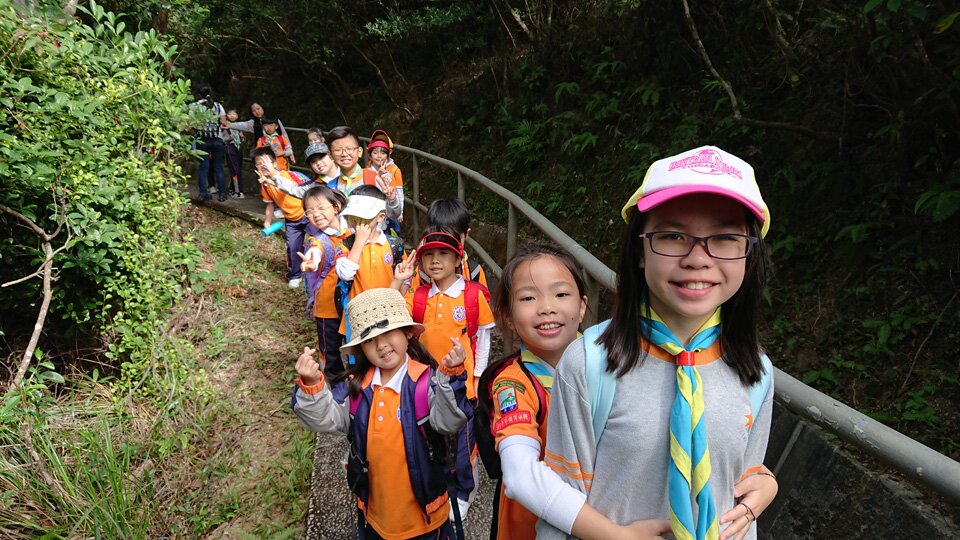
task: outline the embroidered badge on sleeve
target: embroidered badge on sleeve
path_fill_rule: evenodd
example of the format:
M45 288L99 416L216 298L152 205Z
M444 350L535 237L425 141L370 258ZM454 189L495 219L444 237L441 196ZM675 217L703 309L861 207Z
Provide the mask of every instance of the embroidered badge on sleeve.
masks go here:
M499 391L497 394L498 407L501 415L503 415L518 408L516 393L513 387L508 387Z

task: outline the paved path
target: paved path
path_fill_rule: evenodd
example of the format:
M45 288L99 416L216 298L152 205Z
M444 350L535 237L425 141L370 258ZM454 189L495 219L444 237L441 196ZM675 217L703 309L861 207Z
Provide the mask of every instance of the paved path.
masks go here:
M313 460L314 466L310 489L311 496L307 514L305 538L309 540L350 540L354 538L356 522L356 506L346 484L345 473L341 460L346 453L347 445L345 437L325 435L317 435ZM245 194L245 199L230 198L220 203L215 194L211 200L200 203L196 182L192 181L190 187L184 191L194 204L202 205L250 222L259 228L262 224L265 205L261 200L258 192ZM476 499L471 507L465 525L466 540L480 540L488 538L494 493L495 483L487 478L478 458L479 472L481 479Z

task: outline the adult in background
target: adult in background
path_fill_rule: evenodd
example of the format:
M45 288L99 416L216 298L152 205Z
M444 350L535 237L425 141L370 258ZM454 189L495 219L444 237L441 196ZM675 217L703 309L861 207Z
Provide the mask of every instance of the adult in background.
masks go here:
M264 136L263 123L265 116L265 112L263 107L259 102L255 101L250 104L251 119L245 121L224 123L224 128L236 129L247 132L253 133L253 139L254 143ZM278 133L289 141L290 138L281 120L277 119ZM290 163L296 164L295 156L290 156Z
M217 188L219 201L225 201L227 193L223 168L225 149L224 133L221 126L226 120L225 110L221 104L214 100L212 88L205 84L198 88L198 100L194 105L204 110L205 120L195 132L193 148L204 152L198 170L198 177L199 199L205 201L213 198L209 192L209 176L211 169Z

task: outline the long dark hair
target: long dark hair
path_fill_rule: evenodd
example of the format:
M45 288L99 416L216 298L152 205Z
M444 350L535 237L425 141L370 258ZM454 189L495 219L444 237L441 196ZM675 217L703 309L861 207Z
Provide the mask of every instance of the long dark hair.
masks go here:
M647 214L634 211L621 239L621 251L617 271L618 277L611 322L599 339L607 351L607 370L622 376L644 361L648 351L644 349L639 331L641 318L650 318L651 314L647 300L648 287L643 270L640 266L644 252L644 239L639 235L643 233ZM760 234L760 228L756 218L745 210L748 234L760 238L746 259L743 283L730 299L722 304L722 320L720 346L725 362L736 370L743 385L749 385L759 381L763 370L760 358L757 327L758 313L769 270L769 251ZM647 304L646 311L640 308Z
M512 294L515 270L523 263L543 257L552 257L562 264L572 275L578 289L578 296L581 298L587 295L585 280L575 260L570 254L556 246L542 243L529 242L521 245L502 270L501 278L492 295L492 309L497 325L503 335L508 328L512 310ZM477 392L482 414L489 414L493 406L492 397L487 390L501 367L519 354L518 349L488 364L481 376ZM504 335L504 345L506 348L508 336Z
M362 383L367 371L374 367L372 363L363 355L362 348L358 347L354 353L356 363L345 371L335 376L331 381L334 384L346 379L349 394L351 398L355 398L360 395L362 388ZM417 337L408 338L408 347L406 352L411 359L426 365L433 369L437 369L438 365L436 361L423 345L419 341ZM397 330L406 331L404 327Z

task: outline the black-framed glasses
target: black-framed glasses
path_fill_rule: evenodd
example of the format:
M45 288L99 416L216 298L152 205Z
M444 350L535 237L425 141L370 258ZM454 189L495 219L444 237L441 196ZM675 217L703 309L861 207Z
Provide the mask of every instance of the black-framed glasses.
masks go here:
M702 244L710 257L721 260L732 260L743 259L750 253L751 249L758 241L757 237L733 233L712 235L705 237L700 237L676 231L653 231L638 235L648 240L652 251L659 255L671 257L684 257L690 254L697 243Z
M359 146L352 146L354 147L332 148L331 147L330 152L337 155L347 155L359 149Z
M369 334L376 329L382 329L389 325L389 319L383 319L363 329L360 334L360 339L362 340L366 339Z

